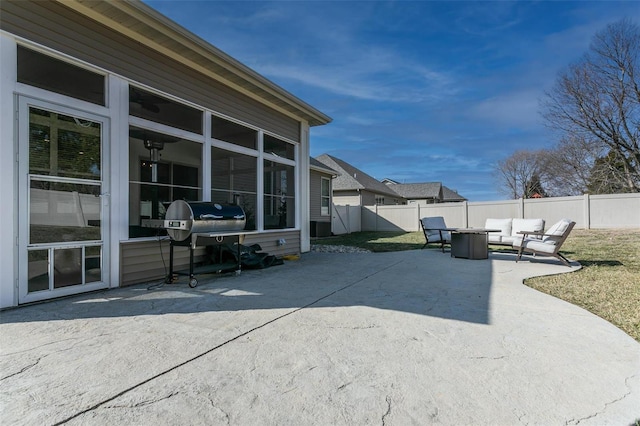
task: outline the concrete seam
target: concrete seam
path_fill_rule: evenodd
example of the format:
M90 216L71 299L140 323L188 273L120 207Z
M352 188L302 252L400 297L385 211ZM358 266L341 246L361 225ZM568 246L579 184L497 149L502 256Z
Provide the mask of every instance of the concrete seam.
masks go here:
M120 392L106 399L101 401L86 409L53 424L53 426L58 426L66 423L82 415L92 411L117 398L148 383L194 361L207 355L222 347L269 325L279 320L316 304L321 301L349 288L371 277L387 270L399 264L405 262L401 260L363 277L309 303L279 316L240 334L204 352L182 362L159 373Z

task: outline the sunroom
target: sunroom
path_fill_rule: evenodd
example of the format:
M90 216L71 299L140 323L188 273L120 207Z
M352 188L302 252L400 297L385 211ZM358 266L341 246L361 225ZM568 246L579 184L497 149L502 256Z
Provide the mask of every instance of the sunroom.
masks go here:
M0 189L10 203L2 203L0 212L8 225L0 229L1 268L13 278L0 283L0 308L102 288L116 287L160 278L164 275L168 243L164 230L145 227L145 219L162 219L168 204L175 200L204 201L242 206L246 214L246 244L260 243L264 250L276 255L295 254L309 250L308 176L310 127L330 123L330 118L140 2L118 1L91 2L75 1L4 1L0 3L1 38L0 138L5 156L0 156ZM176 262L186 262L188 254L180 254Z

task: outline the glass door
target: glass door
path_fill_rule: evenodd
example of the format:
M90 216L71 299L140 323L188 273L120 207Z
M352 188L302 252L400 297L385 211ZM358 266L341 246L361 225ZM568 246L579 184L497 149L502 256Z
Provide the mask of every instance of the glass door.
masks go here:
M19 161L20 165L19 236L19 302L24 303L107 287L108 263L108 214L104 172L106 168L105 147L107 119L65 108L21 98L19 109Z

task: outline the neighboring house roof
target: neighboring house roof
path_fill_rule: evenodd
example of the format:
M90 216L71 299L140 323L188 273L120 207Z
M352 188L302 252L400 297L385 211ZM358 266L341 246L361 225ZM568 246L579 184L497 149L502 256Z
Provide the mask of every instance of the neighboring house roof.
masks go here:
M339 174L338 172L322 163L312 157L310 159L310 169L313 170L323 173L331 175L334 177L338 176Z
M448 202L457 202L466 201L468 200L464 197L458 194L457 191L452 190L449 188L443 185L442 188L443 197L443 201Z
M306 120L310 126L322 125L331 122L331 118L298 98L243 64L140 1L106 1L102 2L86 1L71 2L58 0L65 6L91 18L103 25L119 32L154 50L170 57L193 69L243 93L288 115Z
M387 185L396 184L398 184L401 183L388 178L383 178L381 182Z
M428 183L393 184L388 184L389 189L390 188L406 199L434 199L441 200L441 192L443 187L440 182L430 182Z
M467 199L456 192L438 182L416 183L402 184L387 178L382 181L388 186L404 198L411 200L412 199L435 199L439 202L453 202L466 201Z
M333 181L333 191L348 190L366 190L378 194L391 196L395 198L400 196L384 184L359 169L344 161L326 154L316 157L318 161L340 173Z

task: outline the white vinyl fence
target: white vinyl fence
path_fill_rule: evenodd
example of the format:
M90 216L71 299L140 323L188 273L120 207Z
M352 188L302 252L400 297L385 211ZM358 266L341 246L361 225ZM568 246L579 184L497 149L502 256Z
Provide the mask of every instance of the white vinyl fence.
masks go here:
M332 234L337 235L348 234L354 232L359 232L362 230L361 223L361 218L362 212L360 206L338 205L334 204L332 212Z
M95 195L79 193L74 191L67 191L45 190L33 188L30 191L30 223L33 225L47 225L81 227L87 227L91 221L99 222L101 217L101 198Z
M568 218L576 222L576 227L586 229L627 228L640 228L640 194L611 194L609 195L589 195L569 197L556 197L537 199L525 199L483 202L446 203L426 205L370 206L357 207L353 206L334 206L333 233L337 235L346 233L362 231L418 231L420 217L444 216L446 225L452 227L483 227L487 218L543 218L548 227L562 218ZM345 217L349 217L350 221L345 222ZM359 215L359 221L353 218Z

